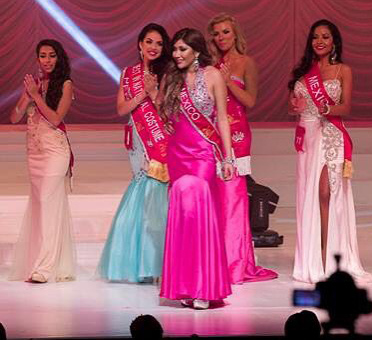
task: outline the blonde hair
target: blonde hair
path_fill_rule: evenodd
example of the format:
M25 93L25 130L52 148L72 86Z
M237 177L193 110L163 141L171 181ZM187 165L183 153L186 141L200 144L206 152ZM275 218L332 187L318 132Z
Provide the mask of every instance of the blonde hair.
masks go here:
M236 37L235 44L236 49L240 54L244 55L246 52L246 40L242 30L237 21L234 17L226 13L220 13L211 19L208 24L207 29L209 36L208 43L208 47L213 58L215 62L219 60L222 56L221 52L216 45L213 38L213 31L214 25L227 21L230 23Z

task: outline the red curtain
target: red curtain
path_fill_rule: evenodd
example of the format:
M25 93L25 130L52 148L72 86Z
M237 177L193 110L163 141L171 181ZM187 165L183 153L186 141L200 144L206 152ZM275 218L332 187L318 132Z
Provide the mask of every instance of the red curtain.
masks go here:
M259 97L256 107L249 112L251 121L288 121L294 118L287 115L286 103L288 94L287 85L292 68L301 58L310 24L322 17L331 20L340 28L344 42L344 62L352 66L354 85L352 114L347 118L356 121L372 120L372 2L368 0L308 0L304 1L292 0L182 0L126 0L55 0L66 13L120 69L127 65L133 64L137 59L137 36L142 27L150 22L156 22L163 25L171 35L177 30L183 27L195 27L205 32L208 19L220 12L226 12L235 16L243 28L248 42L248 53L255 58L259 71ZM116 83L102 69L56 21L37 3L31 0L0 0L0 20L2 24L0 28L0 124L9 123L9 114L20 94L24 73L36 73L35 48L38 41L45 38L53 38L59 40L64 46L71 59L76 100L66 118L67 123L113 123L121 120L116 113L116 96L118 89Z

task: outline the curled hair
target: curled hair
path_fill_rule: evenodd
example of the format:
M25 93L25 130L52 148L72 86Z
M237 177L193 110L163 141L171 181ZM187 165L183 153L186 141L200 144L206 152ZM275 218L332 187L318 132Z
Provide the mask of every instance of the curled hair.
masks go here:
M46 39L39 42L36 48L36 53L38 58L42 46L49 46L53 48L57 56L56 64L54 70L50 73L49 78L49 82L48 89L46 95L46 103L51 109L56 110L58 106L60 100L62 96L63 85L65 81L71 79L70 75L71 71L69 59L62 45L58 41L51 39Z
M246 40L243 32L241 28L236 19L232 16L228 14L224 13L220 13L211 19L208 24L207 29L209 34L208 45L209 50L213 58L214 64L222 57L222 53L216 45L214 41L214 35L213 37L214 29L214 25L227 21L230 23L232 28L235 35L235 47L238 53L242 55L246 54Z
M332 36L335 49L329 56L329 63L332 64L338 63L342 63L342 38L339 30L336 25L329 21L325 19L320 20L315 22L311 27L308 35L303 57L298 65L294 69L292 72L292 78L288 84L288 88L293 91L295 83L309 71L314 61L315 60L319 60L319 58L314 52L312 45L315 29L320 26L326 26L330 31ZM332 57L335 57L333 62Z
M163 114L169 115L178 112L180 105L180 101L179 96L185 80L187 69L179 69L173 59L169 65L165 79L164 96L164 101L161 107ZM200 67L205 67L212 64L212 58L208 51L205 39L202 33L198 30L190 28L184 28L176 32L171 42L172 49L177 41L182 40L187 45L191 47L194 51L199 53L198 59Z
M159 83L160 82L165 72L165 70L171 58L170 43L170 39L166 31L162 26L155 23L150 23L143 28L139 34L137 43L138 51L140 51L139 43L144 41L147 34L154 31L160 34L162 38L162 51L160 57L156 59L151 61L149 66L151 71L152 72L157 75Z

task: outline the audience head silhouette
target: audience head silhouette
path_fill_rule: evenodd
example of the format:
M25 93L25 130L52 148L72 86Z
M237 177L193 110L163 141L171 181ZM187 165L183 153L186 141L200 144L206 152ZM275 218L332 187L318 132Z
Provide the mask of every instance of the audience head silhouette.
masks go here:
M147 339L155 340L163 338L163 329L161 325L157 319L151 315L141 315L132 321L130 327L130 331L133 339L140 340L149 340Z
M7 339L6 334L5 328L1 322L0 325L0 340L5 340Z
M284 327L285 336L289 339L316 339L320 338L321 328L319 321L316 315L313 312L306 310L301 311L301 312L291 315L287 320Z

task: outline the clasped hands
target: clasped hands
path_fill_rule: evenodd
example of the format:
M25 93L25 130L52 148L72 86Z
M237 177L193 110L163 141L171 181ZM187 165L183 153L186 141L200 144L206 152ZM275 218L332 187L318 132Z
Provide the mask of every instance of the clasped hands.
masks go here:
M296 98L295 96L290 99L289 112L295 114L301 114L305 109L307 104L306 101L306 97L305 99L301 93ZM330 106L326 103L321 103L321 105L319 109L319 114L322 115L328 115L330 111Z
M24 85L26 93L30 99L35 99L35 95L36 97L39 93L39 86L36 82L34 78L31 74L26 74L24 78Z
M147 71L144 75L144 89L147 94L151 96L154 92L155 91L157 91L158 87L157 75L152 74L148 72Z

